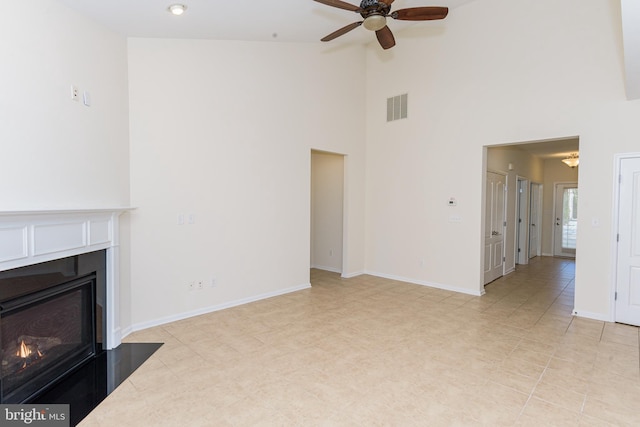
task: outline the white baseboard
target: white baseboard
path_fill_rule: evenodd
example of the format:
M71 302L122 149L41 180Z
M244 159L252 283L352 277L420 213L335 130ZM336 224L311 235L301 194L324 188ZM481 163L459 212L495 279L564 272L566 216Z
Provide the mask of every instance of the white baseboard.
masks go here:
M457 287L433 282L424 281L392 275L377 272L367 271L364 273L374 276L409 283L445 290L476 296L480 296L484 294L484 289L476 291L470 289Z
M337 273L341 274L343 270L332 267L316 265L313 265L309 268L316 269Z
M579 310L574 308L572 312L573 316L596 320L608 322L615 322L615 319L611 318L611 316L605 315L601 313L595 313Z
M298 291L310 288L312 286L308 283L302 285L296 286L241 299L203 308L177 314L156 319L150 321L137 323L123 330L123 338L133 332L142 330L161 325L193 317L242 305L261 300Z
M347 273L343 273L341 277L347 279L359 276L365 274L367 274L363 271L359 271L357 272Z

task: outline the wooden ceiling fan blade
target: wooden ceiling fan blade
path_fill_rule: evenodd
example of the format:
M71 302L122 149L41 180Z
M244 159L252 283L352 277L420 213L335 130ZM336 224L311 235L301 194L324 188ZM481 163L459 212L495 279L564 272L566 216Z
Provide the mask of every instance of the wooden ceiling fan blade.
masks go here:
M391 31L388 26L386 26L376 32L376 36L381 46L385 50L395 46L395 40L393 35Z
M391 13L390 15L393 19L415 21L434 20L443 19L448 15L448 7L416 7L414 8L407 8L398 10Z
M349 3L344 2L340 0L313 0L315 1L326 5L351 11L358 12L360 11L360 7Z
M330 41L340 36L345 34L350 31L360 26L363 22L364 21L358 21L360 22L355 22L339 29L321 39L321 41L325 42Z

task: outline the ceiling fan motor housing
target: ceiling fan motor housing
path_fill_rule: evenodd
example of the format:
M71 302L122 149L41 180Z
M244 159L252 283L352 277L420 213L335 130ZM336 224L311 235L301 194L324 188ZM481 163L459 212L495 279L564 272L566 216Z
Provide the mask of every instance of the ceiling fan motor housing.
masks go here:
M360 7L361 11L360 13L363 18L367 18L369 16L373 14L378 14L384 16L388 14L390 10L390 6L378 0L361 0Z

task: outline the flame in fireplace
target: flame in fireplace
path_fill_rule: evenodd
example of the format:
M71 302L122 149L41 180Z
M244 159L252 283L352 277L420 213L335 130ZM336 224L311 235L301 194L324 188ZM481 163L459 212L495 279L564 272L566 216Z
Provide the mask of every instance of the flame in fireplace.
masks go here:
M16 355L22 358L27 358L32 354L32 350L28 347L24 341L23 339L20 344Z
M27 367L27 364L35 359L41 358L43 355L41 351L36 347L34 351L30 346L26 344L23 339L18 347L16 355L24 360L23 368Z

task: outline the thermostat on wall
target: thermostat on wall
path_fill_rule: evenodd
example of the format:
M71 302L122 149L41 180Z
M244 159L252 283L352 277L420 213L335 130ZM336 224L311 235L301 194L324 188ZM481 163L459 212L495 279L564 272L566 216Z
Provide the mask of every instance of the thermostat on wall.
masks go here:
M452 197L448 200L448 206L456 206L457 204L456 198Z

